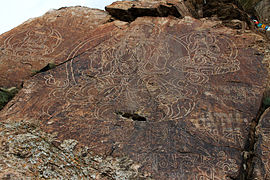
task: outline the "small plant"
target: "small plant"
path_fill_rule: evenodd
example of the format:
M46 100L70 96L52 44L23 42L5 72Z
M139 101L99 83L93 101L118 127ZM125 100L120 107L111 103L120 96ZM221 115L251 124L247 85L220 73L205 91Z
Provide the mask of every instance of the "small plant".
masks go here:
M0 88L0 110L3 109L4 106L17 94L19 90L16 87L12 87L7 89L5 88Z
M269 106L270 108L270 89L268 88L264 91L262 101L262 107L264 110L268 108Z

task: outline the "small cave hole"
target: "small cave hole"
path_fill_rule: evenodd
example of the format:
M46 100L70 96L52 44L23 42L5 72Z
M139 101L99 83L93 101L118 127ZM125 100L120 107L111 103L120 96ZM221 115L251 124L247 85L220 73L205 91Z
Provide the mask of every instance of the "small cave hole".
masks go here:
M116 111L116 114L121 116L125 118L131 119L135 121L147 121L147 119L145 117L141 116L136 113L132 113L122 112L118 111L117 113Z

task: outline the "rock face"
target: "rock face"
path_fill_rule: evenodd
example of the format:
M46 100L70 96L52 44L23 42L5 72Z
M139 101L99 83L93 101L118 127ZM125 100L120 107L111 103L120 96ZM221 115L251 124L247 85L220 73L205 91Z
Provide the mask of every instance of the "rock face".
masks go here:
M92 30L96 27L109 21L111 17L105 12L100 10L83 7L75 7L71 8L64 8L46 13L45 15L38 18L28 20L28 21L16 28L0 36L0 69L5 69L6 71L0 71L0 87L10 87L15 86L19 87L24 79L28 77L36 71L41 69L49 63L59 64L67 61L70 57L68 56L75 47L73 45L83 40L85 36L93 33Z
M260 21L264 23L270 23L270 2L267 0L238 0L239 4L241 4L244 10L257 16Z
M260 120L259 124L257 127L256 134L258 138L257 142L255 146L255 157L253 161L254 165L255 163L255 168L253 173L252 178L257 179L270 179L270 161L269 163L270 157L270 153L269 145L270 135L269 128L270 130L269 117L269 111L270 109L268 109L262 116Z
M152 1L143 2L117 2L105 8L115 19L110 23L111 16L99 10L87 10L87 13L98 13L97 17L80 17L79 25L67 16L58 22L64 26L58 26L56 22L58 13L75 14L81 7L58 10L34 20L21 26L27 33L27 28L50 17L55 24L39 23L40 30L50 27L57 28L58 36L52 33L57 31L42 31L28 32L29 36L13 34L16 29L1 36L4 46L7 41L10 47L21 47L3 55L3 62L22 52L28 52L27 57L33 57L33 64L40 69L50 62L57 64L55 68L37 74L24 82L23 87L12 101L0 112L1 126L1 140L3 147L0 151L3 156L0 162L0 169L4 169L0 177L12 176L17 177L62 178L71 178L73 173L78 175L73 178L114 179L232 179L247 177L241 175L251 173L254 177L267 178L267 171L260 167L267 167L269 156L261 147L267 146L267 135L263 136L267 131L267 119L259 122L263 124L258 127L257 136L263 135L256 143L252 141L255 131L252 125L256 124L268 76L267 65L262 63L264 57L256 45L259 38L257 34L225 27L221 22L204 19L197 19L181 14L173 3ZM15 85L30 74L25 73L20 79L12 77L1 83L6 86ZM254 149L257 158L245 158L245 151ZM159 9L164 6L170 17L155 17L164 15ZM151 17L143 17L136 12L156 12L161 14L145 14ZM22 66L23 59L18 59L18 68L29 70L28 66ZM49 51L54 38L60 42L56 47ZM48 159L54 159L54 168L48 168ZM83 152L86 146L90 155L81 159ZM33 42L41 40L42 45L28 43L28 38ZM127 22L116 20L120 13ZM183 9L192 14L184 4L178 5ZM45 59L43 64L39 61L35 61L34 57ZM33 124L39 128L33 130L29 126ZM266 128L262 134L259 127ZM25 172L22 163L27 165ZM47 45L43 39L49 39ZM47 157L40 156L43 152ZM62 153L68 155L65 159ZM36 36L30 38L31 33ZM44 148L38 150L36 146ZM28 148L35 148L31 152ZM20 165L15 164L16 159ZM42 51L35 49L40 47ZM77 161L74 157L80 157ZM7 76L7 72L2 74ZM64 161L62 166L60 161Z
M270 2L266 0L263 0L259 2L255 7L255 9L258 15L260 20L265 23L270 23Z

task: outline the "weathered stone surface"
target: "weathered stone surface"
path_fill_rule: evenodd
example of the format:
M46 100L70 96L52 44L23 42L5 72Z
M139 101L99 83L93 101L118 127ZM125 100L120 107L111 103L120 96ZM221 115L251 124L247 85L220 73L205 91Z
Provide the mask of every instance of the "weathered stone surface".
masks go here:
M256 5L254 9L255 9L256 13L258 16L261 22L269 24L267 23L270 23L270 1L266 0L263 0L261 1Z
M3 179L78 179L117 179L121 180L126 179L150 179L142 175L139 174L137 169L139 166L129 159L125 157L119 158L97 156L92 154L87 147L79 147L77 140L68 139L61 142L57 140L54 136L44 132L32 124L22 123L13 123L9 124L5 123L0 123L0 178Z
M118 1L108 6L106 6L106 10L114 17L121 20L126 21L132 21L138 17L145 16L156 16L163 17L171 15L177 17L191 16L195 18L210 18L214 20L221 20L225 26L232 28L239 29L244 29L249 28L251 20L248 16L246 12L244 12L240 6L236 1L232 0L206 0L188 0L184 1L172 0L144 0L140 1L126 1L122 2Z
M243 18L242 14L244 13L240 11L236 5L229 1L230 2L224 1L219 1L209 0L204 6L204 16L211 17L209 16L217 15L220 19L224 19L228 20L233 19Z
M251 34L246 35L225 27L218 23L204 20L200 21L186 16L183 20L172 18L143 17L137 19L128 26L115 21L107 26L122 26L122 31L105 31L103 35L93 35L78 44L74 44L74 48L69 56L74 58L49 71L37 75L25 83L24 87L14 99L1 111L0 118L5 121L29 121L38 125L44 132L55 133L58 140L73 139L89 147L91 151L100 156L128 157L140 165L139 171L143 174L151 174L154 179L223 179L236 178L240 172L240 168L242 161L242 152L248 138L249 128L249 123L255 118L260 106L260 102L267 76L267 72L262 62L263 56L250 46L256 38ZM107 40L94 46L92 41L96 42L105 36ZM73 52L79 52L75 58Z
M87 8L85 7L72 7L68 8L63 8L51 11L40 17L31 19L14 29L0 36L0 87L12 87L14 86L19 87L23 80L27 79L32 73L43 68L49 63L59 64L64 62L70 58L69 55L72 49L76 48L72 45L84 40L85 36L89 37L94 33L94 29L99 25L102 25L110 20L110 16L105 12L101 10ZM92 41L94 46L100 42ZM111 32L111 27L107 29ZM102 30L106 32L106 28Z
M258 2L262 1L263 0L237 0L241 6L246 12L250 13L254 13L254 8Z
M255 145L255 157L253 158L254 168L254 173L252 178L255 179L261 180L262 179L266 179L266 180L270 179L270 146L269 148L270 140L270 109L268 108L261 117L258 125L256 130L257 142Z
M270 1L268 0L238 0L239 2L242 6L244 10L252 15L252 16L255 15L260 22L268 25L269 23L270 25ZM265 32L265 31L261 29L261 30L266 33L262 34L265 35L267 39L270 39L270 32L268 31Z
M270 23L270 1L268 0L238 0L238 1L241 5L243 9L247 12L255 15L259 17L257 18L264 23Z

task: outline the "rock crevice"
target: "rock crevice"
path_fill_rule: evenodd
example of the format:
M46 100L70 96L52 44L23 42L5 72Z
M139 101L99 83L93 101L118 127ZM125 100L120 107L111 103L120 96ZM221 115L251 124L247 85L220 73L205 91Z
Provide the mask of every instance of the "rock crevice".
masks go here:
M118 111L115 113L125 118L131 119L135 121L146 121L148 120L144 117L139 115L140 114L135 113L131 113Z
M264 92L259 110L255 118L251 121L249 129L249 133L247 141L245 146L245 150L243 152L243 160L240 172L239 177L240 180L249 180L254 179L254 169L255 165L254 162L254 158L256 155L256 148L258 141L258 136L257 129L258 127L265 115L267 115L269 110L267 112L267 110L270 106L270 91L269 89Z

